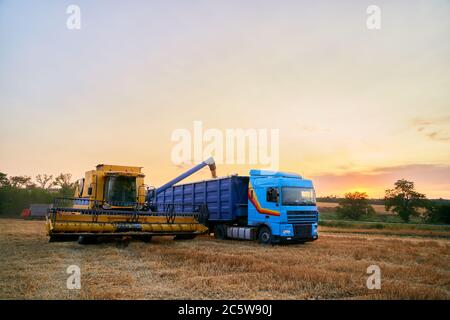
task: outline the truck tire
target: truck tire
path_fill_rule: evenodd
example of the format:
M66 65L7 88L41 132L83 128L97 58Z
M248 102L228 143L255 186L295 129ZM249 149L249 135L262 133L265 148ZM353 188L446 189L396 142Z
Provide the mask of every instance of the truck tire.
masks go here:
M215 227L214 232L215 238L221 240L225 240L227 238L226 235L226 227L224 225L220 224Z
M264 226L260 228L258 235L258 240L260 244L262 244L266 245L271 243L272 241L272 236L271 231L268 227Z

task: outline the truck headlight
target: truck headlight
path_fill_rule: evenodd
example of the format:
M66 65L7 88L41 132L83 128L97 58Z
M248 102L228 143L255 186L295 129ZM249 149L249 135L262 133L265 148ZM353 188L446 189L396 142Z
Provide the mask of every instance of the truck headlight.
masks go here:
M285 235L288 235L292 232L288 229L285 229L281 232Z
M319 225L315 224L313 226L313 233L316 233L317 235L318 231L318 226Z

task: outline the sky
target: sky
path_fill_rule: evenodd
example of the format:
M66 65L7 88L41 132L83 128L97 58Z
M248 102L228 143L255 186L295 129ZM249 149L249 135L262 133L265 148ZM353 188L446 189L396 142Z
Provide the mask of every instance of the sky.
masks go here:
M170 156L175 144L170 137L176 128L193 131L194 121L201 121L205 129L279 129L279 170L301 173L304 177L313 179L318 195L340 195L352 191L365 191L372 197L382 197L397 179L403 178L414 181L417 189L432 198L450 197L450 2L442 0L422 1L313 1L236 0L132 1L48 1L0 0L0 171L12 175L25 175L70 173L77 179L100 163L143 166L147 184L158 186L185 170L189 165L176 165ZM369 30L366 25L368 5L376 4L381 10L381 29ZM235 164L218 165L219 175L236 173L245 175L259 164ZM68 30L66 8L72 4L78 5L81 13L81 29ZM191 179L208 178L207 170L196 174Z

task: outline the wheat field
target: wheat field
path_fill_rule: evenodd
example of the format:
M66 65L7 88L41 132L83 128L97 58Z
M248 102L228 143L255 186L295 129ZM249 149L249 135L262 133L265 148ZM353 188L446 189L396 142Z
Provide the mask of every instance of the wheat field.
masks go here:
M332 232L331 228L321 228L319 241L302 245L262 246L254 242L234 241L219 241L205 235L189 241L174 241L168 237L155 237L152 243L115 241L86 246L79 245L75 242L49 243L45 233L44 222L13 219L0 219L0 299L7 299L450 299L450 244L449 237L438 238ZM81 270L81 290L69 290L66 286L67 275L66 270L69 265L78 265ZM381 290L369 290L366 285L368 266L374 264L381 268Z

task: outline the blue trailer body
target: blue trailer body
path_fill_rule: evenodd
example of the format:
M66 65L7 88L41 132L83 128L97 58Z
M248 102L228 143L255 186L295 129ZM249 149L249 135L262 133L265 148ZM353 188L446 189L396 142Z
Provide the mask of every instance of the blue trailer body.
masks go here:
M159 193L156 197L156 205L158 211L164 211L167 205L173 205L176 212L194 212L202 205L207 205L209 213L209 221L213 222L220 221L224 222L233 221L241 217L247 217L247 194L249 177L241 176L229 176L220 178L178 185L170 187Z

